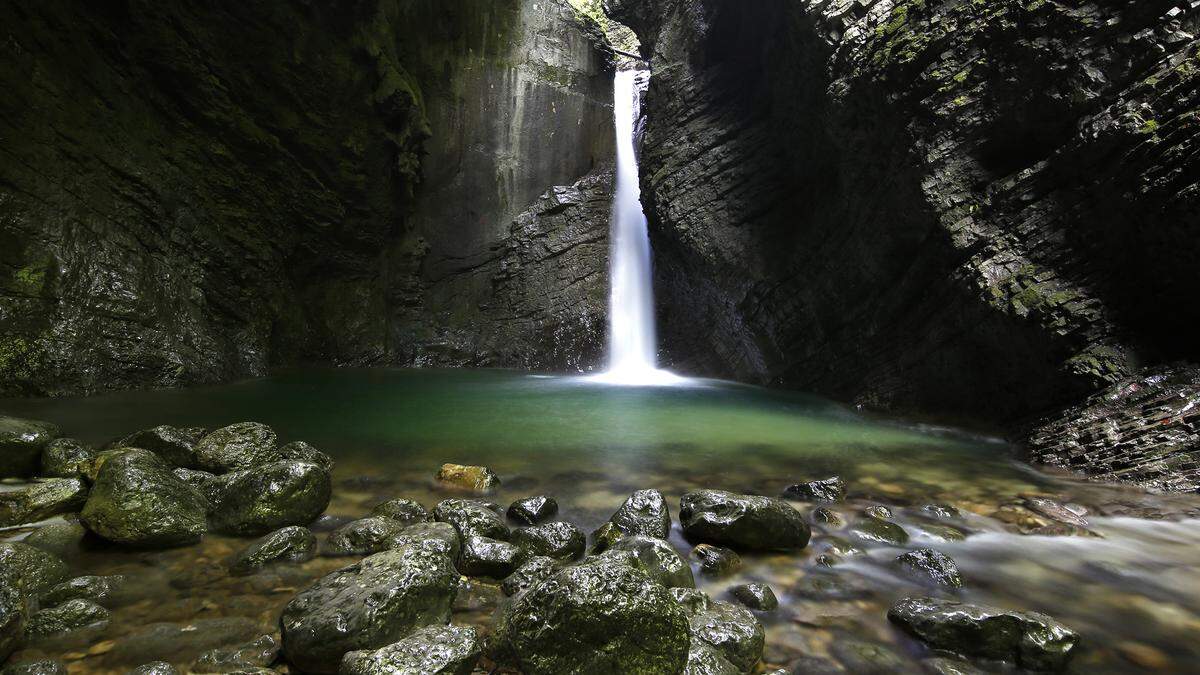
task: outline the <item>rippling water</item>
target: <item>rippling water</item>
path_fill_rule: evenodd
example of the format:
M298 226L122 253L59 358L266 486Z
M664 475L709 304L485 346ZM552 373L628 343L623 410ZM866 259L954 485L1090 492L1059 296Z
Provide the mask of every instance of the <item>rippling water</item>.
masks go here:
M887 504L913 539L904 548L932 546L956 558L965 578L964 600L1046 612L1081 632L1085 641L1072 669L1078 672L1136 672L1152 669L1189 673L1200 660L1200 525L1200 497L1149 495L1134 488L1086 483L1068 476L1043 474L1012 459L1009 446L995 440L867 418L818 398L714 381L671 387L615 387L579 378L492 371L331 370L298 372L229 385L181 390L128 392L82 399L0 401L3 413L52 420L71 435L97 444L155 424L215 427L248 419L275 426L282 441L307 440L336 458L335 495L328 513L346 518L362 516L378 501L400 495L431 505L447 496L431 479L442 462L488 464L502 476L503 487L491 498L502 504L533 493L557 497L561 517L589 531L603 522L633 489L661 488L677 516L678 496L690 489L709 487L774 495L793 482L842 475L851 497L833 508L851 523L868 505ZM224 574L225 559L246 542L211 535L200 546L164 552L131 552L102 547L85 550L72 562L79 573L137 573L148 596L114 611L114 623L102 634L42 647L46 654L70 656L78 671L120 671L169 650L185 666L191 652L145 627L156 622L243 621L242 632L271 631L279 610L296 589L347 561L325 558L243 580ZM856 540L845 530L816 528L810 549L795 555L746 555L743 570L729 578L699 580L716 597L732 584L753 580L769 582L783 603L776 613L761 616L768 629L767 663L783 667L800 656L828 658L854 670L853 644L879 645L916 672L927 653L887 624L885 610L896 598L927 592L896 574L889 562L904 549ZM1019 504L1033 494L1086 509L1087 526L1071 536L1023 535L1038 525ZM495 606L483 586L477 599L464 604L455 620L487 623ZM815 564L816 555L847 544L861 551L831 569ZM919 507L929 503L953 504L964 513L960 519L935 520ZM676 527L671 539L684 554L690 549ZM28 530L11 530L0 535L18 539Z

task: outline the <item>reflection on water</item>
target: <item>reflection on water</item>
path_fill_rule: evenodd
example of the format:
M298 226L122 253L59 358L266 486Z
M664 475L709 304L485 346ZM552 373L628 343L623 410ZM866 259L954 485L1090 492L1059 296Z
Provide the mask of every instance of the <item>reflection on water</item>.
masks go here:
M763 619L768 629L767 662L781 667L804 655L849 663L844 646L858 640L881 646L917 670L925 652L886 623L886 607L902 596L928 592L896 574L890 561L903 550L930 545L956 558L966 579L963 600L1046 612L1079 631L1085 639L1075 672L1137 672L1150 669L1185 671L1200 658L1200 525L1200 497L1154 496L1129 487L1099 485L1037 472L1011 459L1005 444L952 433L923 433L915 427L869 420L819 398L704 380L685 387L611 387L581 378L542 376L500 371L304 371L219 387L116 394L79 400L0 401L0 412L55 421L66 433L97 444L157 424L215 427L247 419L275 426L283 441L305 439L336 457L335 496L328 513L344 518L363 516L377 501L396 496L415 498L430 506L448 495L430 479L442 461L489 464L504 483L493 499L502 504L533 493L557 497L563 518L589 531L603 522L633 489L660 488L674 507L688 489L711 487L773 495L792 483L839 473L849 485L850 499L832 509L852 524L869 505L888 504L913 539L902 548L857 540L844 526L815 526L813 545L799 555L746 555L744 568L730 578L702 579L701 586L720 597L728 586L752 580L771 583L783 606ZM233 579L224 572L225 559L246 542L212 535L197 547L152 553L90 548L72 561L78 573L137 573L150 596L116 609L111 627L82 644L56 645L45 653L75 655L74 670L118 672L172 649L183 666L195 647L147 634L147 623L240 620L243 632L272 631L279 610L296 589L347 561L325 558L249 578ZM1040 536L1021 533L1072 531L1026 508L1031 494L1051 498L1086 512L1087 525L1068 536ZM454 621L488 623L496 600L485 587L459 609ZM819 554L848 546L856 550L831 569L816 563ZM930 517L923 504L953 504L963 515L949 519ZM685 554L690 548L675 527L671 539Z

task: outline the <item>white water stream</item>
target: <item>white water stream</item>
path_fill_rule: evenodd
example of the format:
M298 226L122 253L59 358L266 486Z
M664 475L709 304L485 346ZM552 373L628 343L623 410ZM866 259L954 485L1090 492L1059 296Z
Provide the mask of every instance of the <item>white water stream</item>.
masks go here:
M684 379L657 367L656 340L650 249L646 220L640 200L639 172L635 147L635 121L639 115L639 83L645 76L644 72L623 70L616 73L614 81L614 123L616 134L616 176L611 222L609 329L609 366L607 371L596 377L599 381L631 385L673 384Z

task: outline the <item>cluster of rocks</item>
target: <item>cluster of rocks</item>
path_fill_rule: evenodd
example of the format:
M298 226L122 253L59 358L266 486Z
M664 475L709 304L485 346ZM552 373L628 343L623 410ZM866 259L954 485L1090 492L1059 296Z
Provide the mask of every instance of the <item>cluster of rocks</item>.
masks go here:
M252 575L278 564L306 562L318 556L356 558L295 594L280 614L278 635L205 653L191 667L196 673L267 668L280 659L305 672L356 675L385 672L470 673L480 662L536 674L611 672L716 674L756 672L762 657L766 635L757 615L780 607L773 589L762 583L735 584L724 602L696 588L693 566L706 576L724 576L740 568L742 554L795 552L809 547L812 531L803 513L784 499L716 490L689 491L680 498L678 520L683 537L694 546L686 557L669 541L673 518L659 490L636 490L590 537L574 524L558 519L558 503L546 494L521 498L504 507L485 498L501 481L486 467L445 464L435 477L443 489L461 492L429 507L407 498L393 498L377 504L365 517L339 525L320 541L309 526L329 504L331 460L304 442L278 446L273 430L259 423L240 423L210 432L162 426L136 433L99 450L61 437L51 425L4 418L2 446L5 477L37 472L47 477L3 495L5 524L26 523L54 514L77 512L80 525L44 526L23 542L0 543L0 656L6 657L20 645L60 634L104 630L112 609L130 594L126 577L71 577L68 565L49 550L55 527L73 527L119 545L143 548L193 544L206 532L259 537L229 559L229 575ZM1079 638L1049 617L973 605L939 597L909 597L893 606L887 617L901 630L936 650L973 658L1004 660L1033 671L1063 668ZM848 524L828 505L844 500L847 488L837 477L788 487L783 498L815 502L808 514L814 524L842 527L865 545L904 547L909 536L886 507L874 506ZM920 548L897 555L893 568L942 595L954 594L964 581L953 559L933 549ZM502 600L492 631L450 624L452 614L481 585L496 589ZM817 563L831 568L860 550L848 541L822 536ZM933 505L932 516L957 517L952 507ZM143 673L172 672L166 664L148 664Z

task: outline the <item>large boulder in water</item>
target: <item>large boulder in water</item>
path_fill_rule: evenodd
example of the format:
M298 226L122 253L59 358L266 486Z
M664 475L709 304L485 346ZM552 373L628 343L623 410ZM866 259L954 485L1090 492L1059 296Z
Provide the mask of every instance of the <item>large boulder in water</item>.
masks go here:
M75 439L67 438L57 438L46 445L41 454L39 475L50 477L73 478L85 476L95 457L96 453L95 449Z
M284 526L309 524L323 513L331 498L332 488L330 474L316 464L293 461L280 461L251 469L233 472L219 477L214 492L215 498L210 506L209 521L214 531L235 535L262 535Z
M450 524L441 522L429 522L410 525L404 529L390 540L388 544L388 549L401 548L407 546L419 545L439 551L452 560L458 560L461 552L462 543L457 531Z
M690 629L693 640L705 642L721 653L724 658L744 672L751 672L761 657L765 644L765 630L749 610L727 602L712 602L708 608L690 617Z
M769 551L801 549L807 545L811 530L800 513L783 500L754 495L744 495L718 490L701 490L683 495L680 504L680 520L686 537L692 541L731 546L736 549Z
M43 449L51 440L59 435L58 427L50 423L0 415L0 478L25 477L32 475L37 471Z
M12 652L16 650L23 640L25 623L28 619L28 605L16 588L0 576L0 663L4 662Z
M269 426L255 422L243 422L220 428L204 436L194 447L196 468L218 474L247 469L281 460L282 456L278 449L276 434Z
M347 523L339 527L329 534L323 551L323 555L336 556L365 555L391 548L391 541L406 528L403 524L389 518L381 517L368 517Z
M511 541L532 554L550 557L561 562L566 562L583 556L586 546L586 536L581 530L572 524L560 521L542 524L516 530L512 534Z
M57 514L75 511L82 507L88 497L88 488L80 478L54 478L33 483L23 489L4 492L0 493L0 527L4 527L35 522Z
M174 467L194 469L202 468L195 451L195 446L203 434L202 430L177 428L169 425L161 425L153 428L138 431L113 444L118 447L141 448L152 452Z
M89 529L107 540L123 544L150 547L165 547L191 544L199 541L206 530L206 499L199 491L183 482L172 473L171 468L156 455L142 449L126 449L113 454L101 453L105 459L96 476L95 483L81 514L82 521Z
M629 536L639 535L664 539L669 535L671 523L669 509L661 493L653 489L636 490L612 516L609 521L624 535Z
M356 651L345 654L339 670L340 675L379 675L383 673L423 675L469 675L481 655L482 647L478 630L473 627L449 626L431 626L420 629L401 641L374 651Z
M346 652L384 647L407 637L422 626L447 624L460 579L449 558L434 547L416 544L379 553L327 575L293 598L284 609L280 620L284 654L291 663L304 672L334 673Z
M1046 615L1033 612L1019 612L926 597L914 597L901 600L888 611L888 619L906 632L937 650L969 657L1010 661L1027 670L1062 670L1071 658L1079 637L1075 632Z
M257 540L235 557L230 566L230 573L236 576L252 574L272 564L285 563L298 563L312 559L316 553L317 543L315 535L306 528L298 526L288 526L275 531Z
M679 673L688 659L689 641L687 616L668 591L639 568L632 555L603 555L562 570L518 596L505 615L498 630L500 653L515 659L523 672L529 675L559 675L595 673Z
M651 578L666 587L682 587L691 588L695 586L694 577L690 566L668 541L659 538L637 535L620 539L604 555L612 555L624 553L631 553L637 558L638 564Z
M433 515L436 521L449 523L457 530L461 538L465 540L470 537L482 537L506 541L510 538L510 531L502 516L486 502L474 499L446 499L435 506Z

